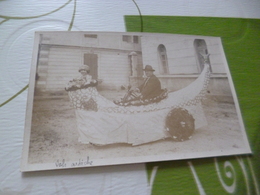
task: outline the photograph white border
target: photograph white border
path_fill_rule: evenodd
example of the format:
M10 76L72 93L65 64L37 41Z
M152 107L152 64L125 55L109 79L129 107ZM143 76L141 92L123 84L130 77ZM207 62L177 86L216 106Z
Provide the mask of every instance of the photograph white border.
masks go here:
M33 52L29 86L28 93L28 97L27 104L25 125L24 140L23 151L21 163L21 172L44 170L62 169L82 167L104 166L109 165L127 164L134 163L141 163L159 161L177 160L186 159L201 158L218 156L222 156L242 154L248 154L252 153L248 141L242 118L241 112L239 107L239 103L236 95L234 86L228 66L224 51L222 44L220 44L221 55L221 59L224 65L228 80L231 90L239 123L241 134L241 141L244 145L244 148L237 149L231 150L229 149L225 151L221 150L213 151L201 151L197 153L192 153L194 152L179 154L177 155L173 153L172 155L164 154L166 155L153 155L130 157L117 158L97 159L92 159L88 156L83 156L79 159L75 159L75 161L68 161L65 159L58 159L51 163L46 163L32 164L28 163L30 139L32 122L33 112L33 107L35 88L35 80L37 68L38 58L39 45L40 41L40 34L53 34L58 35L59 33L66 34L70 34L81 35L85 33L102 35L107 34L111 35L112 34L118 35L141 36L152 36L156 35L166 37L179 36L190 37L192 36L197 38L195 39L203 39L207 36L185 35L162 34L152 33L137 33L115 32L53 32L48 31L44 32L35 32L35 38ZM221 38L213 37L214 39L218 39L220 43L221 43Z

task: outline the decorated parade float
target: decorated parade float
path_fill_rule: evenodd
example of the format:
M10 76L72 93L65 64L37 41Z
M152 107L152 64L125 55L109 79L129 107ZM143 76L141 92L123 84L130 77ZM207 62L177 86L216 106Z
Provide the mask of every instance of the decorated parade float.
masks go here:
M86 144L103 145L118 143L125 143L133 145L138 145L147 143L171 137L175 141L183 141L191 139L194 130L198 129L208 124L207 123L202 106L201 101L205 96L210 76L210 70L209 65L205 62L203 70L196 80L186 87L177 91L168 93L165 88L160 95L152 99L144 99L137 101L128 101L134 95L129 90L124 97L119 100L111 101L99 94L96 88L98 83L95 79L86 83L82 80L75 79L70 81L66 87L71 103L75 110L77 123L77 127L79 135L79 142Z

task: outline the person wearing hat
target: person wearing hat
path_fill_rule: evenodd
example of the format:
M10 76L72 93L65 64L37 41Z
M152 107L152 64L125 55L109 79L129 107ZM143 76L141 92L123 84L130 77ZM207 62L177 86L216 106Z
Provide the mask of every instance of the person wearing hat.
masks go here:
M142 70L144 71L147 78L144 81L139 87L137 87L135 91L141 93L140 99L150 99L155 97L161 94L162 90L161 88L161 84L159 80L154 74L154 70L151 65L146 65L144 69Z
M92 82L92 77L93 76L89 75L90 71L90 67L87 65L82 65L78 68L80 69L78 70L81 74L78 79L84 80L85 82L85 84L90 83L91 80Z

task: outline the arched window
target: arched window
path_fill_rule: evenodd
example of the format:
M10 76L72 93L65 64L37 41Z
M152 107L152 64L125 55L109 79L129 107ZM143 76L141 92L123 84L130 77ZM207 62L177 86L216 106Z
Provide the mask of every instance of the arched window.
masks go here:
M160 65L161 74L169 74L168 62L166 50L165 46L162 44L160 44L157 49L159 58L159 60L161 67Z
M204 62L205 64L203 56L204 56L208 55L208 52L206 43L204 39L195 39L194 42L194 46L197 59L198 67L198 68L200 72L202 71L204 67ZM210 66L210 61L208 58L208 63ZM211 65L210 67L210 72L211 70Z

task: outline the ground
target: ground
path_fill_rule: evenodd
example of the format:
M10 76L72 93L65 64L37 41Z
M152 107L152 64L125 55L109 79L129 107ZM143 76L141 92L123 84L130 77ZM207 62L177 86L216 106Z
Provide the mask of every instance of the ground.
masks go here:
M159 155L163 154L168 155L174 155L174 159L178 159L178 155L193 154L197 157L205 156L213 156L224 151L238 151L245 147L243 134L241 130L234 103L230 102L222 102L209 98L203 101L203 107L208 125L194 131L193 137L189 140L182 142L175 142L170 138L138 146L133 146L126 144L115 144L104 146L98 146L86 144L82 144L78 142L78 136L77 127L74 109L70 105L68 97L64 96L59 97L55 96L49 96L47 97L36 97L34 101L32 123L29 151L29 156L28 160L30 164L39 163L54 163L58 160L65 159L68 161L76 161L83 158L86 159L88 155L92 159L99 159L116 158L140 156ZM121 92L115 93L102 92L109 99L113 99L113 96L118 96Z

